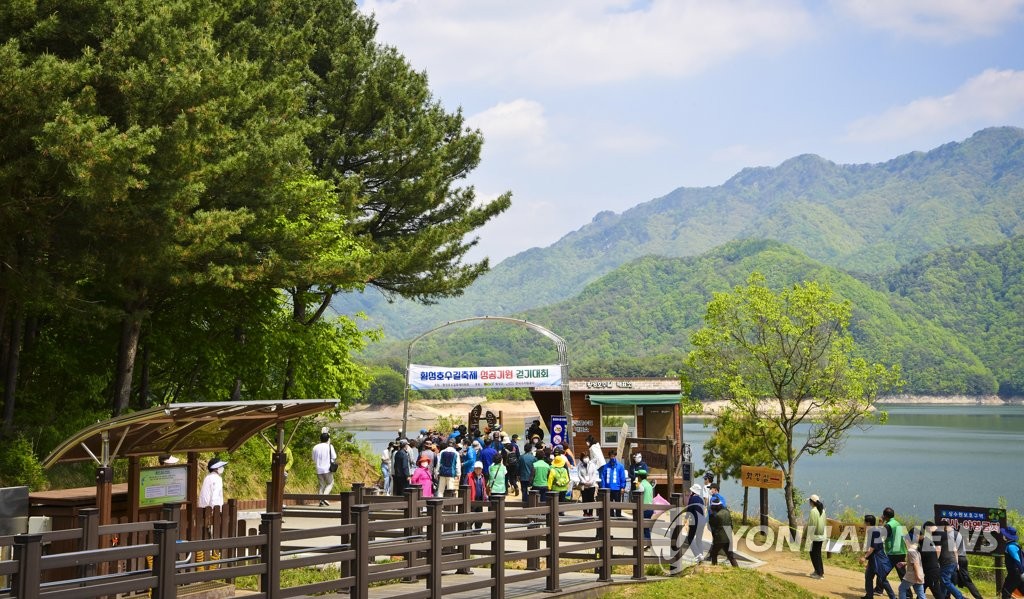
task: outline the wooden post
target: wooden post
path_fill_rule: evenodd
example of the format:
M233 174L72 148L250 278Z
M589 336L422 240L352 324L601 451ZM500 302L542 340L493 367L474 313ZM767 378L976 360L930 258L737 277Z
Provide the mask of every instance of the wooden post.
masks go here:
M683 493L676 493L671 496L670 500L672 507L671 518L672 526L669 533L670 537L669 547L672 560L669 565L669 575L675 575L682 573L683 569L682 557L683 553L683 545L685 538L684 528L686 499Z
M197 521L198 511L198 453L194 452L187 452L187 466L188 470L187 479L187 516L188 520L186 528L187 530L186 538L190 540L196 540L199 538Z
M271 475L271 480L269 484L267 507L267 512L283 512L284 506L285 469L286 459L286 454L282 451L276 451L272 454Z
M11 587L16 593L17 599L33 599L39 597L40 590L42 549L41 544L42 534L20 534L14 537L14 560L18 562L18 570L11 583Z
M760 506L760 525L766 530L768 526L768 514L769 510L768 503L768 488L759 488Z
M612 571L611 561L612 555L611 515L610 504L610 489L606 488L599 489L601 505L599 509L600 521L599 535L602 540L602 544L600 549L601 565L598 571L598 582L610 582Z
M667 492L669 496L673 495L675 491L674 472L675 474L675 447L673 438L666 436L667 452L666 450L667 460Z
M471 557L471 546L470 535L467 534L471 527L470 523L466 522L462 522L458 524L458 530L463 532L460 536L460 560L469 560ZM457 512L460 514L471 514L470 487L464 484L460 486L460 492L459 496L462 502L458 505ZM459 574L471 574L471 568L462 568L456 571Z
M531 508L539 507L539 491L534 489L530 491L528 495L527 506ZM527 558L526 565L526 569L535 571L540 570L540 557ZM540 548L540 537L532 536L527 539L527 550L532 551ZM538 524L531 524L529 528L536 528ZM531 516L529 520L533 521L534 517Z
M633 501L635 506L633 510L634 532L633 545L634 543L634 554L633 575L631 579L641 581L646 580L644 564L644 554L645 548L643 506L643 492L638 490L633 492Z
M405 518L410 519L418 516L419 506L419 496L422 489L418 486L412 486L405 489L406 501ZM407 567L412 568L418 565L418 552L413 549L406 553ZM410 537L418 533L417 527L407 527L404 531L405 537ZM403 582L416 582L416 576L408 576L403 578Z
M494 518L492 531L494 535L492 543L492 552L494 559L491 569L491 577L494 583L491 587L491 599L504 599L505 593L505 541L506 533L505 510L505 496L500 495L490 498L490 509L494 514Z
M427 559L430 569L426 582L426 588L430 591L429 595L430 599L442 599L442 568L444 559L441 551L443 534L443 498L430 498L426 500L430 523L428 527L428 537L432 550L427 552Z
M353 482L351 485L351 490L353 494L354 504L361 504L365 503L364 496L365 498L365 483L359 482Z
M178 521L159 521L153 523L157 552L154 558L152 568L153 574L157 579L156 586L153 590L152 599L173 599L177 598L176 569L176 558L177 554L175 546L178 535Z
M355 551L355 560L350 569L353 573L354 583L350 590L350 599L368 599L369 577L369 518L370 506L365 504L351 506L351 519L357 526L354 545Z
M260 589L267 599L277 599L280 595L280 566L282 514L278 513L264 513L261 517L262 521L261 528L266 537L266 543L262 549L261 562L267 570L261 574L260 583Z
M995 556L995 580L996 582L995 587L998 593L1004 582L1004 560L1003 555L997 554Z
M129 521L134 523L139 521L140 477L141 467L140 458L137 456L129 456L128 461L129 466L128 475L128 507ZM133 545L137 539L133 539ZM133 537L138 534L136 532Z
M562 493L548 493L547 498L549 509L547 515L547 520L549 551L547 558L547 567L549 571L548 580L546 591L551 592L560 592L559 563L559 558L560 554L558 526L559 522L559 496Z
M80 546L80 551L91 551L99 548L98 528L99 522L99 510L96 508L82 508L78 512L79 526L82 531ZM79 565L79 576L83 578L96 576L97 570L95 562Z
M351 492L340 492L340 524L345 525L350 524L354 515L353 508L355 504L353 500ZM350 565L350 561L343 561L339 563L340 576L344 578L351 575ZM339 542L342 545L348 545L351 541L350 535L340 535Z

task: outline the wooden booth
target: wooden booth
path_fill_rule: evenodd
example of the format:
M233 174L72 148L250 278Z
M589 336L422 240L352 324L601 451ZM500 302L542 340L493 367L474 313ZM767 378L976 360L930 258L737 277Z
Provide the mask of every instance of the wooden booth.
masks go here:
M671 465L673 480L680 481L677 465L682 461L681 449L683 445L680 406L681 385L678 378L619 378L615 379L585 379L571 380L569 386L572 415L572 451L578 456L587 451L586 439L591 435L599 442L606 455L609 449L621 446L627 437L633 439L624 452L640 451L652 470L667 474ZM551 416L563 414L561 388L532 388L531 394L544 422L550 424ZM628 455L620 455L623 464L628 466Z

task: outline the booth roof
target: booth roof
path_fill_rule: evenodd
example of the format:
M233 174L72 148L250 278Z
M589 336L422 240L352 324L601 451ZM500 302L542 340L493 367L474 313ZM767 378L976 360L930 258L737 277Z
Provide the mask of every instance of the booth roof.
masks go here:
M103 433L107 433L112 458L188 452L204 452L233 451L258 432L275 424L332 409L340 402L336 399L289 400L224 402L204 402L171 404L124 415L86 427L73 435L47 456L42 465L47 468L57 463L89 460L101 457Z

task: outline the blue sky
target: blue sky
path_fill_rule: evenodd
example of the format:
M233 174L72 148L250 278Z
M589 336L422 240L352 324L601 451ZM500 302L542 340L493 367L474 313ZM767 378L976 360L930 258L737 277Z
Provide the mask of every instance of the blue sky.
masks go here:
M435 96L450 110L461 107L470 125L483 131L486 140L482 163L469 179L483 199L511 190L514 206L479 232L480 242L471 257L491 256L492 263L532 247L549 245L606 209L618 212L681 187L717 186L746 166L773 166L794 155L813 152L838 163L882 162L903 153L961 140L980 128L998 125L1024 126L1024 0L824 0L819 2L742 0L561 0L501 2L478 0L363 0L361 10L376 15L379 41L397 47L416 69L427 71Z

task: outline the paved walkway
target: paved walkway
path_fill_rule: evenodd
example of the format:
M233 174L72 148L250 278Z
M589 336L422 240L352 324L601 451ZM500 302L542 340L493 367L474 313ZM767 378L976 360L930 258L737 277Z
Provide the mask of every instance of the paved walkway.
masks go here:
M597 582L597 576L593 571L560 573L560 591L548 592L546 578L537 578L532 580L506 583L505 596L511 599L536 599L566 596L586 598L597 598L611 585L636 583L629 574L613 574L611 583ZM442 595L447 599L478 599L489 596L488 590L484 589L452 593L443 589L477 581L490 580L490 568L475 568L468 574L458 574L453 571L446 572L442 581ZM374 599L388 599L426 590L426 582L422 579L414 582L398 582L369 588L369 596ZM285 529L309 529L332 525L334 521L327 519L290 516L285 513L284 523ZM756 568L765 563L742 552L735 552L742 568ZM312 546L336 544L339 539L332 537L302 540ZM511 552L526 551L526 541L509 540L506 547ZM615 557L623 557L631 555L629 548L615 548ZM613 536L621 538L632 534L625 529L614 531ZM684 567L695 564L692 553L684 557ZM348 597L348 593L319 595L333 599ZM473 547L484 552L490 548L490 543L482 543ZM710 546L710 533L705 529L705 549ZM506 570L506 576L513 576L521 570ZM647 581L660 580L664 578L648 576Z

